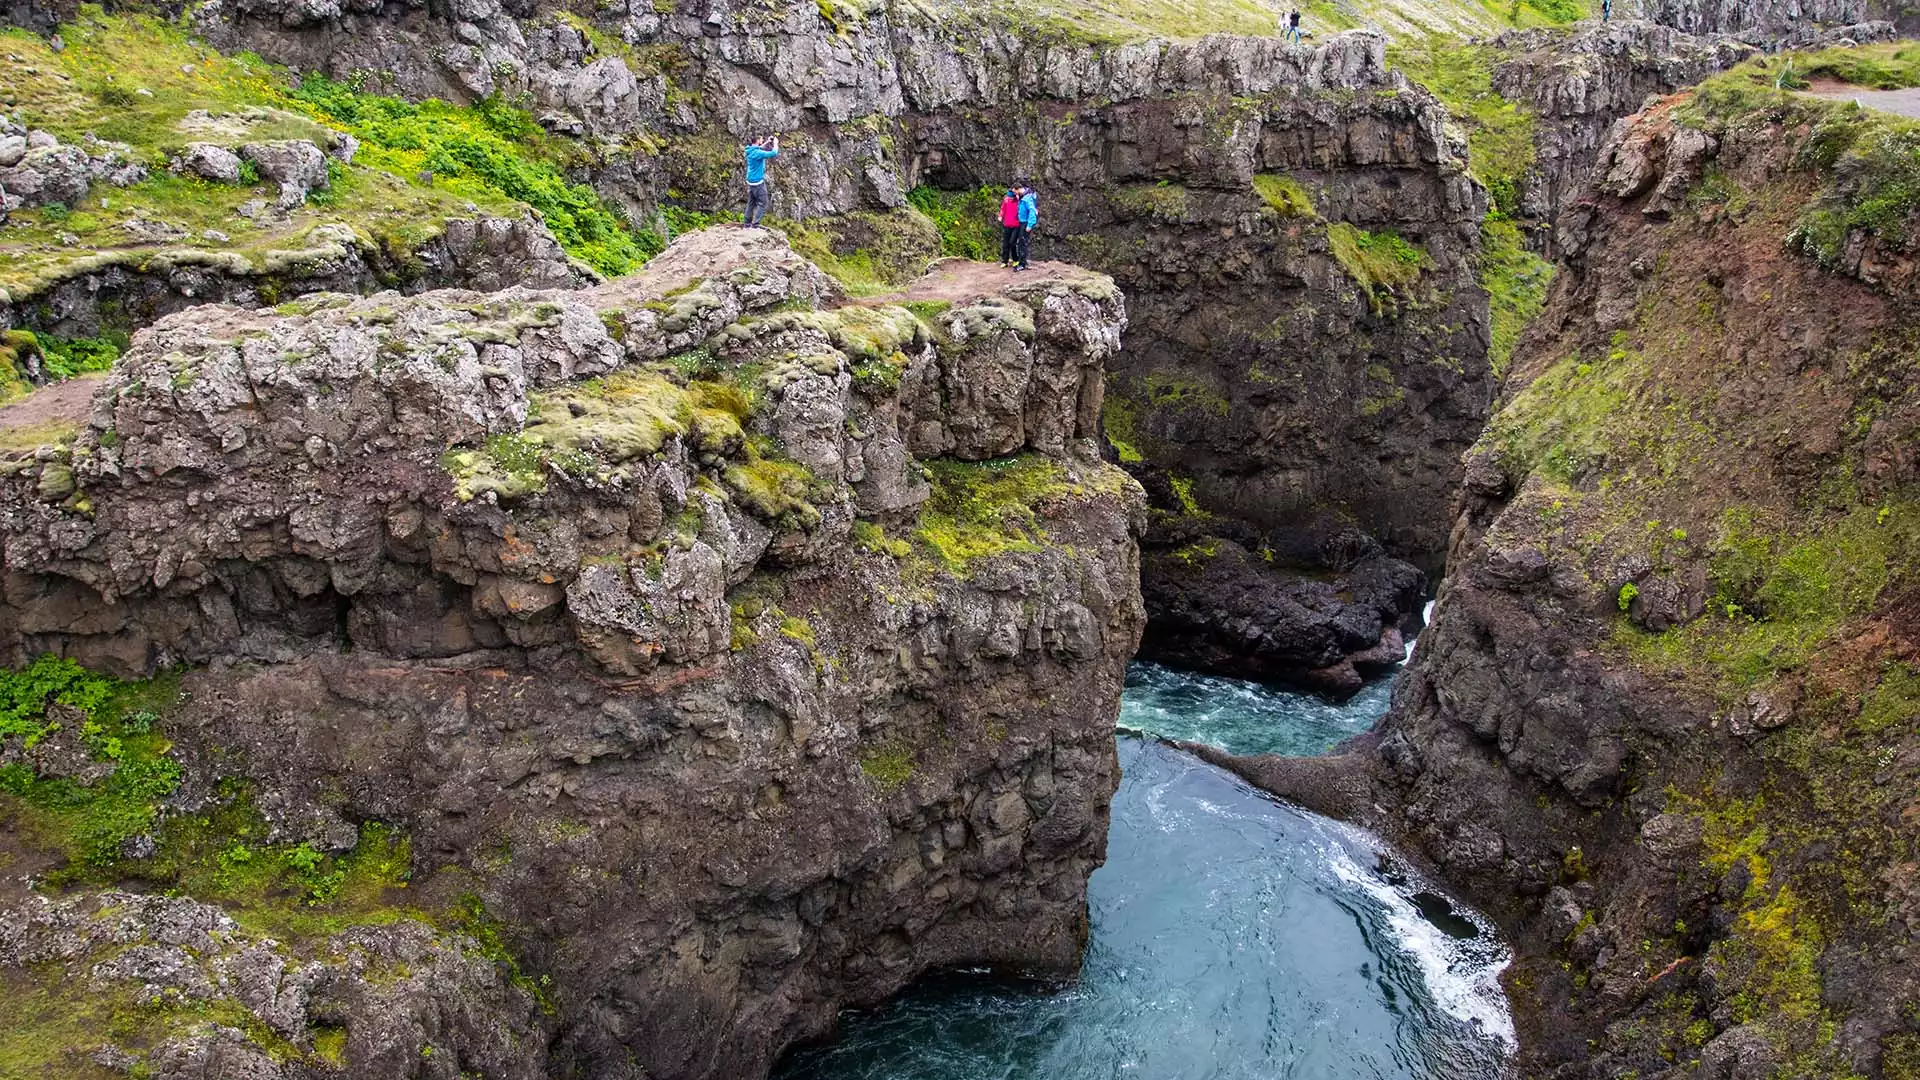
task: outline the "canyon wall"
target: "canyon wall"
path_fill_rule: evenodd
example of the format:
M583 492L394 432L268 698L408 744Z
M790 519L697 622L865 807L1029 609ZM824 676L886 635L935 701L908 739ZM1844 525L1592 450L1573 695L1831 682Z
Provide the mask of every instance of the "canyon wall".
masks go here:
M44 1052L51 1076L137 1068L168 1078L239 1060L259 1076L737 1077L763 1074L786 1045L827 1032L839 1008L879 1002L931 968L970 963L1045 974L1075 971L1086 935L1085 880L1103 858L1118 694L1144 618L1138 592L1139 486L1097 455L1103 362L1117 350L1125 311L1109 278L1066 269L983 290L945 281L946 302L842 304L836 286L771 232L714 229L685 236L639 274L587 290L311 296L269 312L202 306L151 326L72 415L9 428L0 511L0 644L14 668L0 748L8 854L0 977L53 1001L6 1037ZM126 1012L126 1022L75 1032L58 1025L94 1000ZM216 904L131 902L100 887L176 890ZM23 891L33 877L65 884L55 900ZM298 972L263 992L249 970Z
M1522 343L1499 411L1469 459L1447 582L1383 724L1328 764L1260 758L1233 763L1273 789L1383 828L1490 909L1514 935L1520 958L1506 979L1522 1026L1524 1070L1547 1076L1908 1076L1920 1062L1913 935L1920 924L1914 794L1920 766L1912 608L1916 577L1916 273L1910 121L1771 90L1775 61L1729 74L1633 116L1603 148L1589 191L1562 213L1563 264L1547 309Z
M1113 274L1131 297L1130 343L1112 365L1109 425L1167 517L1150 542L1163 552L1237 549L1256 556L1215 571L1290 619L1295 631L1262 643L1214 619L1169 621L1168 640L1196 634L1276 675L1331 668L1334 686L1351 686L1350 654L1366 653L1407 611L1420 586L1375 589L1386 603L1355 605L1317 594L1305 581L1392 557L1437 570L1449 492L1490 400L1485 303L1473 271L1485 198L1468 178L1439 104L1386 67L1379 35L1344 33L1313 49L1252 37L1104 45L1030 33L986 18L891 5L827 21L811 3L762 10L601 8L590 14L487 4L442 11L212 4L198 10L196 27L223 50L252 49L274 60L408 96L524 96L546 128L578 138L590 155L578 174L647 222L665 201L709 211L734 207L741 140L771 131L785 140L773 173L775 214L816 220L853 254L884 254L917 238L905 194L919 186L961 195L1029 176L1043 193L1036 250ZM969 209L983 226L993 209L982 200ZM1414 580L1396 563L1386 578Z

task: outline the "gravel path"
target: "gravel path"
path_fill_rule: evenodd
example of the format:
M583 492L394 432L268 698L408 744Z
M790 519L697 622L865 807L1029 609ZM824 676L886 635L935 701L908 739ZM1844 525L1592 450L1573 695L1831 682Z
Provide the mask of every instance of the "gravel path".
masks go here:
M1920 88L1893 90L1874 90L1835 81L1822 81L1814 83L1806 92L1812 96L1840 100L1855 100L1862 106L1920 119Z

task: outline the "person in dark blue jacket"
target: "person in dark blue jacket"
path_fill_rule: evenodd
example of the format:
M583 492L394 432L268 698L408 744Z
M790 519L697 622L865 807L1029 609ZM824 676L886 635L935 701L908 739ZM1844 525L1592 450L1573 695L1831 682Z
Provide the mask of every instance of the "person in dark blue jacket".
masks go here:
M1017 217L1019 225L1019 231L1017 235L1017 262L1016 271L1027 271L1033 230L1037 224L1037 191L1030 186L1020 185L1024 190L1017 205Z
M745 215L745 226L751 228L760 228L762 219L770 207L771 197L770 188L765 175L767 162L779 155L779 145L777 137L769 136L745 147L744 152L746 167L747 203Z

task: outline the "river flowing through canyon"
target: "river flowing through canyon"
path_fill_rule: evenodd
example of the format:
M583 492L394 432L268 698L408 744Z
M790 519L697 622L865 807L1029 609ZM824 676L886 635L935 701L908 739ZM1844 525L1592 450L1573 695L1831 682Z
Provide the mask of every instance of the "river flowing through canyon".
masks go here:
M1369 726L1386 707L1391 683L1377 682L1343 705L1247 683L1137 664L1130 671L1118 736L1123 778L1115 798L1108 861L1091 879L1091 938L1081 979L1066 988L1013 983L961 972L925 983L877 1011L847 1014L836 1041L797 1053L780 1075L785 1080L1084 1080L1123 1077L1189 1080L1288 1077L1489 1079L1500 1076L1512 1039L1511 1019L1496 977L1509 956L1484 919L1446 900L1364 832L1279 802L1155 737L1204 741L1238 752L1322 753Z

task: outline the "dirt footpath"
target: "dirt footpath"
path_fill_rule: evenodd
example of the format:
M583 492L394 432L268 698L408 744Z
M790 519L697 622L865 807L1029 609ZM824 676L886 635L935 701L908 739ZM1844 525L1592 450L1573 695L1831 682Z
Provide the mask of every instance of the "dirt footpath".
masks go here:
M1020 272L994 264L949 257L937 262L922 276L897 293L858 299L852 302L865 306L922 301L944 301L958 306L979 298L1001 294L1009 286L1029 281L1091 278L1098 275L1069 263L1047 260L1032 261L1028 270Z
M30 432L43 433L74 429L85 423L92 413L93 397L106 373L92 373L75 377L40 388L24 398L0 407L0 443L15 441L4 438L7 433L22 435Z

